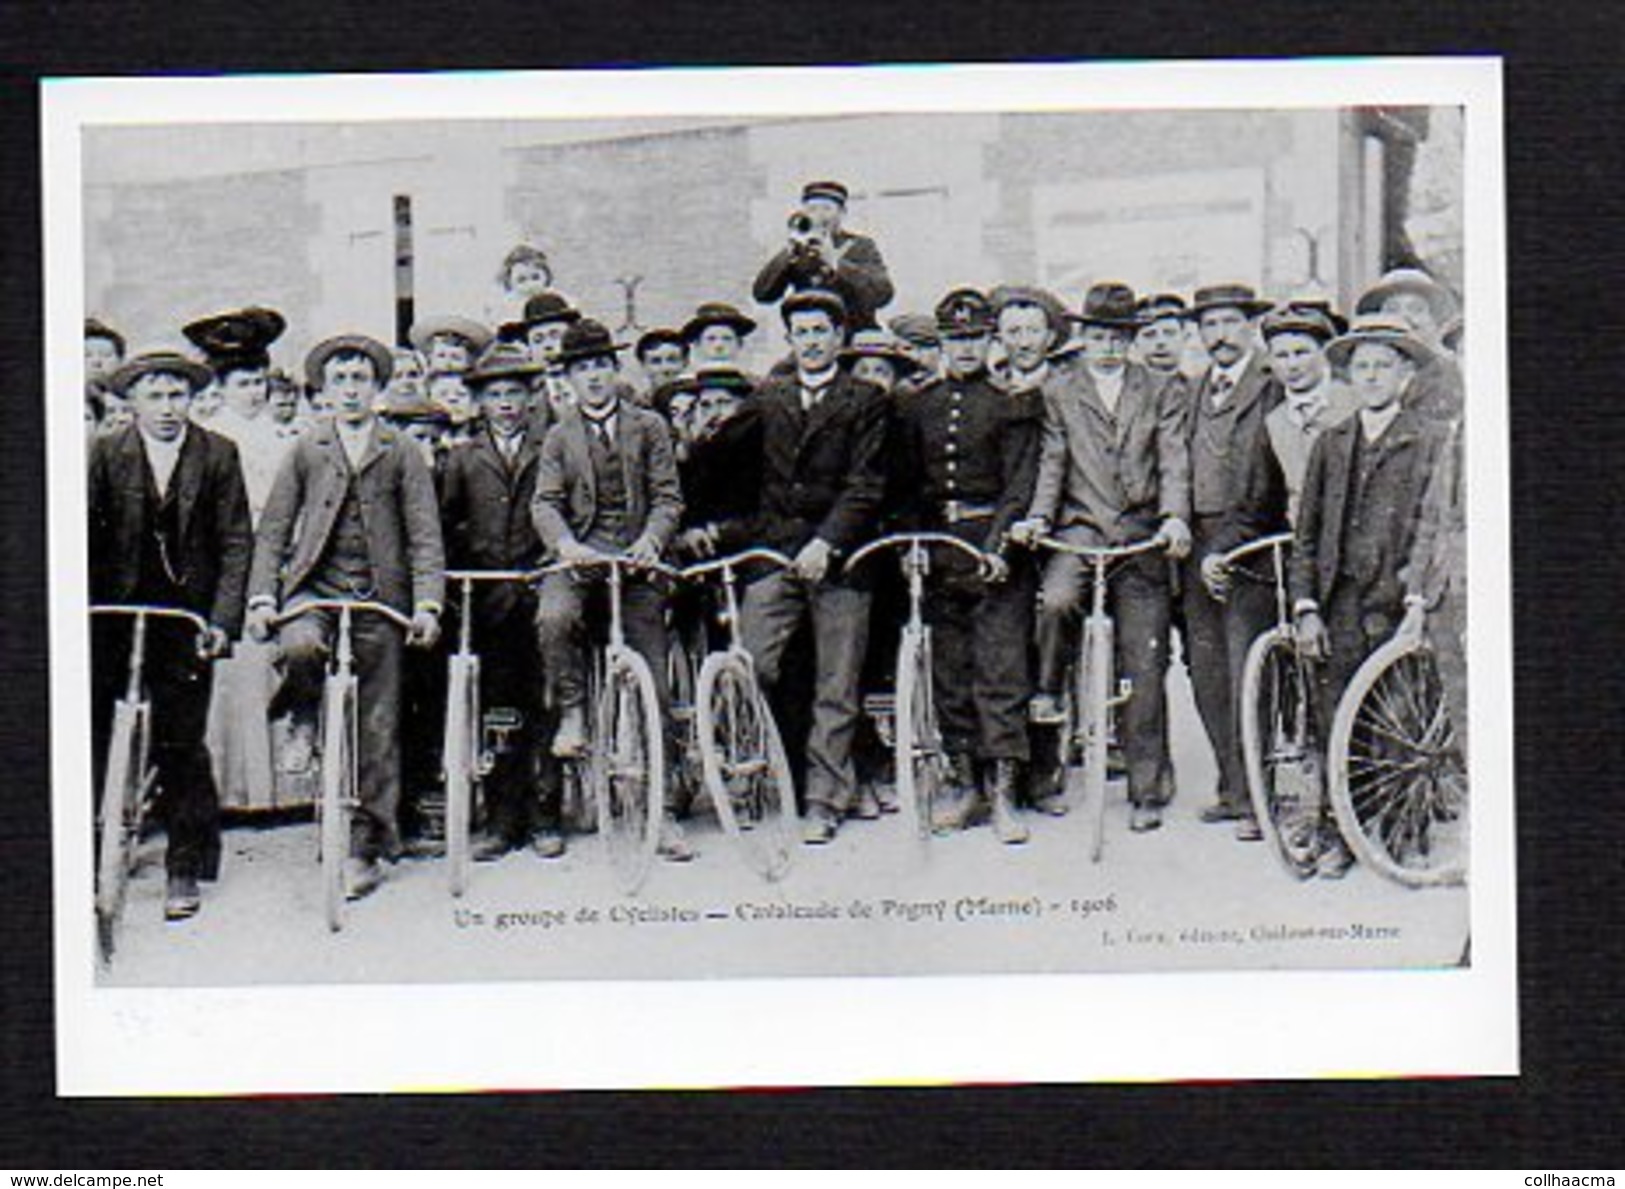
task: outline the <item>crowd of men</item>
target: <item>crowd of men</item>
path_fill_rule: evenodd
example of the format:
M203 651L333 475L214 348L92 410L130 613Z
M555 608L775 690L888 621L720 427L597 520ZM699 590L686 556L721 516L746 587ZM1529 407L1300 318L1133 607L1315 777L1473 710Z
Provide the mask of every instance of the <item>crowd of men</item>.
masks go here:
M651 329L627 345L555 289L546 257L533 247L511 253L500 275L523 314L495 330L463 317L423 318L400 349L356 333L325 338L307 353L301 384L269 367L284 318L255 306L185 326L194 350L128 353L116 330L86 322L92 601L186 606L212 624L201 640L182 624L154 622L148 640L156 767L168 831L166 918L180 921L199 911L199 882L219 876L219 801L204 735L214 664L240 641L278 641L279 683L266 715L293 723L280 763L290 771L319 762L315 719L336 625L333 613L286 614L314 598L379 599L411 623L358 615L353 640L362 716L348 894L369 894L422 827L418 794L438 777L433 673L442 668L450 570L520 570L617 554L635 565L622 593L625 640L648 660L665 707L668 644L708 612L653 567L767 545L792 559L789 568L753 571L743 594L741 636L793 739L805 842L826 844L846 822L896 809L881 753L864 718L864 695L885 683L904 608L885 573L844 564L862 544L887 531L947 532L972 546L980 561L944 553L931 568L926 607L950 778L932 825L944 833L987 821L1000 843L1022 844L1034 823L1069 808L1064 777L1036 758L1034 735L1056 725L1088 586L1085 562L1041 542L1159 545L1122 565L1109 587L1119 673L1133 684L1117 726L1134 831L1156 830L1175 790L1163 683L1177 635L1219 776L1200 818L1258 840L1237 731L1237 687L1248 646L1276 617L1268 569L1224 563L1233 546L1291 529L1290 601L1299 647L1313 664L1322 723L1361 660L1398 630L1433 630L1459 722L1462 563L1460 322L1451 293L1421 270L1395 269L1360 297L1351 325L1324 301L1267 302L1242 283L1206 284L1187 298L1096 283L1075 308L1034 285L953 289L930 312L883 315L894 289L878 246L844 228L845 187L819 181L806 186L784 247L760 270L753 295L776 306L788 353L763 376L739 363L756 321L726 301L705 300L683 326ZM558 768L589 746L585 647L605 631L605 586L584 573L556 571L537 584L482 584L471 613L485 704L517 710L517 723L487 779L478 859L526 849L556 859L568 845ZM103 620L93 635L98 759L124 678L129 624ZM691 810L673 781L659 848L673 862L695 857L679 821ZM1319 872L1335 879L1352 861L1327 814Z

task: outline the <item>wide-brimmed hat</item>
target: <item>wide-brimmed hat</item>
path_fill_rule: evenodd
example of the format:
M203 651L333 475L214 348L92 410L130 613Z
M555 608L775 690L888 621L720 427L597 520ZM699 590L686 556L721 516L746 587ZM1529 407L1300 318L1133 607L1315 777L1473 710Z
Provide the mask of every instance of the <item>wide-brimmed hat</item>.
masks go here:
M399 423L424 423L448 427L454 422L450 410L420 393L403 393L397 390L386 390L374 406L375 412L380 416Z
M1122 282L1101 282L1091 286L1086 293L1079 313L1069 315L1071 320L1083 326L1094 325L1132 331L1139 327L1136 296L1132 288Z
M1361 294L1356 304L1356 314L1378 313L1388 298L1401 293L1414 293L1422 296L1428 301L1436 319L1442 322L1455 310L1456 302L1450 291L1422 269L1411 268L1397 268L1386 273L1374 284Z
M829 200L845 206L849 197L848 188L840 182L828 180L808 182L803 187L802 202L820 198Z
M750 377L738 368L727 366L714 366L700 369L688 379L691 391L698 392L708 389L719 388L735 392L742 396L747 395L754 389Z
M524 340L530 327L550 322L574 323L583 316L564 295L554 290L545 290L527 297L521 317L517 320L504 323L500 326L497 337L510 341Z
M1253 287L1239 283L1224 283L1199 288L1195 291L1189 313L1190 318L1197 319L1208 310L1224 308L1236 308L1249 318L1256 317L1271 309L1271 302L1260 298Z
M938 332L943 337L973 337L991 333L995 322L993 305L985 294L971 287L960 287L952 290L941 299L935 308L934 315Z
M418 320L412 327L408 336L411 343L418 350L427 354L432 341L437 337L445 336L456 337L468 343L472 354L478 355L491 341L493 335L487 327L471 319L455 315L436 315Z
M186 338L203 351L210 365L218 376L223 376L234 369L253 368L268 368L270 363L269 348L286 330L286 320L278 311L252 305L246 308L214 314L195 320L182 328Z
M884 330L870 329L856 332L848 345L839 352L838 360L849 363L861 358L875 358L890 361L899 371L911 371L915 364L895 336Z
M1355 348L1362 343L1377 343L1397 349L1418 366L1424 365L1434 357L1434 351L1413 333L1406 323L1392 315L1378 313L1357 315L1347 333L1332 341L1326 348L1327 358L1337 367L1345 367Z
M1189 305L1183 297L1177 294L1165 292L1145 296L1138 301L1136 311L1139 323L1143 327L1169 318L1184 319L1189 315Z
M682 329L683 340L691 343L698 338L705 328L714 325L731 326L742 340L757 328L757 322L732 305L724 302L708 302L700 305Z
M1064 335L1067 330L1068 316L1063 303L1056 295L1047 290L1035 286L1017 285L1001 285L994 288L989 295L995 322L1005 309L1016 306L1033 306L1042 310L1052 330L1058 335Z
M584 359L602 356L614 356L628 346L624 343L616 342L612 334L602 323L590 318L582 318L572 323L565 333L557 361L561 367L568 367L571 363Z
M787 326L792 313L815 310L825 312L837 323L843 326L847 324L848 314L846 303L838 294L831 291L818 289L806 289L792 293L784 299L780 306L781 317Z
M641 358L647 350L655 346L667 344L679 346L686 350L688 345L683 331L668 327L657 327L644 332L636 341L633 348L634 354Z
M914 313L906 313L891 318L888 323L889 330L899 339L915 345L933 347L940 346L941 340L936 328L935 319L929 315Z
M141 377L154 374L171 374L185 378L194 394L211 384L214 375L208 367L176 350L168 349L157 349L138 354L120 365L107 379L107 387L123 397Z
M477 387L498 379L509 378L529 379L544 372L546 367L534 359L526 348L515 343L498 341L484 351L464 378L469 387Z
M306 381L311 390L320 390L324 384L323 371L328 360L338 353L356 352L366 356L373 362L378 385L382 387L388 384L394 370L394 360L391 351L382 342L365 335L347 334L332 337L317 343L308 353L305 362Z
M1276 307L1264 315L1260 322L1260 333L1266 342L1280 335L1296 333L1313 337L1323 345L1330 342L1346 332L1348 328L1346 323L1340 326L1329 311L1318 306L1298 303L1286 303Z
M127 344L123 335L95 317L86 317L84 324L84 339L102 338L113 342L121 358L127 352Z

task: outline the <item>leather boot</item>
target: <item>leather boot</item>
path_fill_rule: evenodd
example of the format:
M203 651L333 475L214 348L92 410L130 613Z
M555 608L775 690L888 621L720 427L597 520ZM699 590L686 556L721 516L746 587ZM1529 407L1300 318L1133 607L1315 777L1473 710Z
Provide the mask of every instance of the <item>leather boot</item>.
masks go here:
M974 767L971 757L964 753L949 753L945 785L932 807L932 830L941 835L963 830L970 821L979 793L975 778Z
M992 829L999 842L1008 845L1017 845L1029 841L1029 831L1015 812L1014 804L1017 774L1015 761L1007 759L993 760L985 795L991 804Z

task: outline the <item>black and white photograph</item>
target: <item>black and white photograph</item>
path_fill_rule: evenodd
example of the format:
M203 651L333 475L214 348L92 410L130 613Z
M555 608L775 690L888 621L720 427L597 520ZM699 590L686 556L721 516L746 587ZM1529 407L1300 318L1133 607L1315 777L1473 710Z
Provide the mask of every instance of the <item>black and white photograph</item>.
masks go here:
M58 1010L65 1093L815 1082L1516 1072L1504 282L1497 63L1463 60L356 77L82 80L45 85ZM344 1059L447 1009L468 1021L378 1063ZM519 1017L540 1021L523 1043L472 1044ZM315 1033L292 1039L264 1022L316 1013ZM233 1069L203 1059L220 1043L240 1045Z

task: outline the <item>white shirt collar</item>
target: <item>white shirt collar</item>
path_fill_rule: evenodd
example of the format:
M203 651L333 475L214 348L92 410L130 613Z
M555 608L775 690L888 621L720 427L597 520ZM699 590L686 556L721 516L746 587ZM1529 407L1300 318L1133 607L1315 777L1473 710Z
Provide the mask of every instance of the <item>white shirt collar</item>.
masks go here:
M1126 380L1127 367L1120 368L1113 372L1097 371L1094 367L1086 365L1086 369L1097 393L1109 411L1114 413Z
M335 418L334 427L341 446L352 469L358 469L371 443L376 422L375 418L369 417L358 425L352 425L340 419Z
M187 426L183 424L181 431L173 441L160 440L138 429L160 496L166 495L188 432Z
M1373 443L1381 437L1401 411L1401 402L1396 399L1381 411L1372 411L1363 407L1359 413L1363 435L1367 443Z

